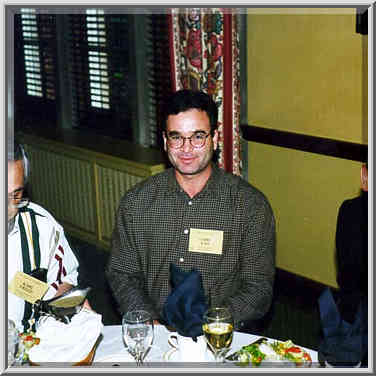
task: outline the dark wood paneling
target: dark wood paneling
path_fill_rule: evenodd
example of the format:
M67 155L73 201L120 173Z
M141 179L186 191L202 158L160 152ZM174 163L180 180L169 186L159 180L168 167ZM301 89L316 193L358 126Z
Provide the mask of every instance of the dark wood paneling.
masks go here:
M345 159L353 160L362 162L366 162L368 151L368 145L354 143L307 135L290 132L275 130L249 125L241 125L242 136L245 140L298 150L324 155Z

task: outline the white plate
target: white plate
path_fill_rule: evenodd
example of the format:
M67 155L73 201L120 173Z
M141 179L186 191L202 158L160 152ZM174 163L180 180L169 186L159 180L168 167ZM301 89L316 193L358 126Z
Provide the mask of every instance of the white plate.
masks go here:
M125 349L124 352L121 353L108 355L104 357L98 359L94 359L93 363L99 362L114 363L134 362L135 362L135 360Z

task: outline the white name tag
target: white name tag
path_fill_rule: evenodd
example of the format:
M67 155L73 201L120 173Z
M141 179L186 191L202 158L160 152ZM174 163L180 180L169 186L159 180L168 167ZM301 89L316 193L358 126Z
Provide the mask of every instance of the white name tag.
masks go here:
M189 252L197 252L215 254L222 254L223 242L223 231L216 230L212 230L198 229L190 228L189 247Z
M48 284L41 281L29 275L22 272L17 272L8 287L9 292L14 294L24 300L32 304L37 300L42 298L48 289Z

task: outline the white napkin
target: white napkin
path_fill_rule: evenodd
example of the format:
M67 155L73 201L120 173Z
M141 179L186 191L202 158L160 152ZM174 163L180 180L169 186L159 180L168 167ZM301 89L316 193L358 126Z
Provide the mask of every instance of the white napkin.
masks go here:
M93 347L103 328L102 319L102 315L84 308L81 311L73 316L70 323L66 324L56 320L52 317L47 318L37 327L36 336L41 339L39 344L32 347L28 353L30 361L34 363L53 362L71 362L75 363L85 359Z

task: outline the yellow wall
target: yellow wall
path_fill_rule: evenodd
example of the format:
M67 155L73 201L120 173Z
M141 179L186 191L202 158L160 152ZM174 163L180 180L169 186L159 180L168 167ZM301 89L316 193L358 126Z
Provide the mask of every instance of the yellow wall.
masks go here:
M367 117L367 37L355 33L355 10L305 9L249 9L247 26L248 34L248 124L274 129L364 144L368 144ZM249 180L266 194L272 204L277 220L277 266L281 268L335 287L334 240L337 213L340 204L344 199L356 196L359 192L359 177L361 163L342 159L250 142L249 147Z

